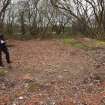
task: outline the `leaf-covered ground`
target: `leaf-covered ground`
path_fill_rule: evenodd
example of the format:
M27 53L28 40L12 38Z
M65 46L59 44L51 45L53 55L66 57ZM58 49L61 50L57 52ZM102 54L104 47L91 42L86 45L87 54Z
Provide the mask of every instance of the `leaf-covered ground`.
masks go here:
M91 45L90 43L90 39L76 39L76 44L75 46L75 41L67 40L39 40L21 41L11 40L10 39L9 44L14 45L10 48L10 52L12 61L12 68L8 69L7 68L0 70L0 105L104 105L105 103L105 71L104 73L105 65L105 52L104 43L97 42L100 46L102 43L102 47L96 47L98 46L93 47L87 46L86 47L87 43Z

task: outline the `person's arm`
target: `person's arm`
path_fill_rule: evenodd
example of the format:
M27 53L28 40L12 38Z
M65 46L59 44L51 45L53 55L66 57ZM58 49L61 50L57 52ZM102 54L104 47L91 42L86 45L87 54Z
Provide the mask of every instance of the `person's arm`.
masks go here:
M6 43L3 33L2 35L1 33L0 38L0 43L1 45L5 45Z
M0 40L1 45L2 44L6 44L5 40Z

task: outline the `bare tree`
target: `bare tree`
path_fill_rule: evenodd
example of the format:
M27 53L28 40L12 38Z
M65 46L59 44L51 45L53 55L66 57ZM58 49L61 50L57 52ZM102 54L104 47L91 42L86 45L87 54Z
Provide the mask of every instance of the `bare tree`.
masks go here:
M65 33L68 29L68 31L71 30L78 33L78 32L82 34L86 35L90 37L101 39L105 38L105 1L103 0L20 0L14 4L18 7L13 7L15 6L11 4L9 7L8 6L10 4L10 0L1 0L0 3L0 21L2 24L5 16L5 11L8 10L8 12L6 12L6 16L5 21L8 27L6 28L11 28L13 31L15 27L12 26L14 26L19 27L20 31L23 35L30 34L28 35L32 35L35 37L48 37L47 34L50 35L60 35L61 33ZM9 8L7 9L6 9L7 7Z
M0 0L0 29L2 29L3 25L3 23L5 15L6 10L11 1L12 0Z
M68 0L51 0L52 5L57 8L59 8L59 10L65 12L65 13L70 15L71 17L72 15L73 21L73 22L77 21L81 23L83 27L85 26L87 31L89 32L96 37L100 38L103 37L105 32L103 24L105 11L105 1L103 0L70 0L72 1Z

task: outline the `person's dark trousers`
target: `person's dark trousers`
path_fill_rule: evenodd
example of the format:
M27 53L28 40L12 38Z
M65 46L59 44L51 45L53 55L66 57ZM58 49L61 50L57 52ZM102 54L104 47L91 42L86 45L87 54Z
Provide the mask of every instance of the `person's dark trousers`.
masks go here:
M0 66L3 66L2 57L2 52L0 47Z
M8 64L12 62L10 62L10 57L8 49L6 46L2 46L0 49L0 65L2 66L3 65L2 58L2 52L5 54L6 58L6 60Z

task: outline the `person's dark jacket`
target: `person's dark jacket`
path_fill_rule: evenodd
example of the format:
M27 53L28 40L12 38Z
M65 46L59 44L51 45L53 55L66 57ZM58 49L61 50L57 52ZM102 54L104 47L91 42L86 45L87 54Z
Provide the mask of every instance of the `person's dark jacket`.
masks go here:
M3 48L6 44L6 40L5 42L4 35L2 34L0 34L0 48Z

